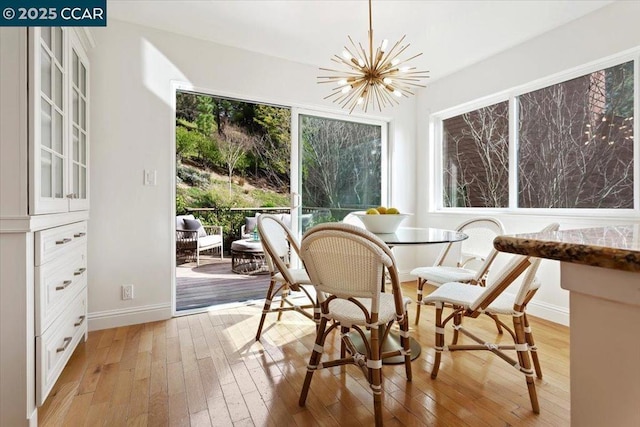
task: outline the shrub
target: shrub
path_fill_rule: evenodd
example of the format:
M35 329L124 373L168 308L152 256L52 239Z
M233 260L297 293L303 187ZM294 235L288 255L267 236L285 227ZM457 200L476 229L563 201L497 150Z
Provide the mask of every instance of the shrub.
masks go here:
M209 175L206 173L198 171L197 169L186 166L179 164L177 167L177 175L179 182L183 182L193 187L204 187L208 185L210 181Z

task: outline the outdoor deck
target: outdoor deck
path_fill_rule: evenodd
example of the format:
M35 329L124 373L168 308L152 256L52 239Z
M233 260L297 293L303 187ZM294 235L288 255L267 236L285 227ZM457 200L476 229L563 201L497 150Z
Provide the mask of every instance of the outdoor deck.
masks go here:
M267 274L253 276L236 274L231 271L231 257L225 259L202 257L200 267L196 267L195 262L178 265L176 269L176 310L181 311L237 302L245 302L264 299L269 282L269 275ZM259 304L264 303L260 300Z

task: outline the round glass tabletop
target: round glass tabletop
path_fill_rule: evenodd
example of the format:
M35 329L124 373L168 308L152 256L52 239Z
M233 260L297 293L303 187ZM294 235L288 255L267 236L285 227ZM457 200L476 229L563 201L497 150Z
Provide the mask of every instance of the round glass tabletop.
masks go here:
M433 228L416 228L404 227L399 229L394 233L385 234L381 233L376 235L386 243L391 246L428 244L447 243L461 241L469 237L465 234L457 231Z

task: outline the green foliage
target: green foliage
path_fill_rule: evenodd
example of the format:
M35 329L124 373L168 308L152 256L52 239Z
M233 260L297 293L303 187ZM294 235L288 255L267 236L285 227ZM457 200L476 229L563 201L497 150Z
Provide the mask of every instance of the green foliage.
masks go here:
M213 98L206 96L197 96L197 108L198 114L195 121L198 130L203 136L209 137L212 135L214 128L213 102Z
M198 146L202 143L199 141L206 138L199 133L194 131L191 131L181 125L176 127L176 153L179 159L191 157L196 155Z

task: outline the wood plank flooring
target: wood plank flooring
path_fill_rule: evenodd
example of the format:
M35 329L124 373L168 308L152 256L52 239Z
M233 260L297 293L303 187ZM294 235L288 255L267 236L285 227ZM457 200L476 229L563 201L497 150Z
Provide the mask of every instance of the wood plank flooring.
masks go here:
M202 257L201 264L198 268L194 262L177 266L176 271L176 311L181 311L223 304L264 299L269 283L269 275L246 275L236 274L231 271L231 258L225 259Z
M40 426L373 426L372 394L360 371L352 367L326 369L315 373L306 407L297 404L314 338L314 324L296 312L285 313L278 323L275 314L268 315L261 341L255 342L254 337L261 311L261 306L244 306L171 319L166 321L91 332L87 342L80 344L39 413ZM413 363L413 382L406 382L402 365L384 365L384 421L386 426L558 426L569 425L569 339L568 328L535 318L531 319L545 378L536 381L541 409L539 416L532 413L523 375L489 352L445 352L437 380L430 379L434 349L433 307L423 308L420 325L413 328L412 335L423 345L422 353ZM465 320L465 324L492 340L499 340L492 321L482 320L473 322ZM339 347L337 334L326 348L325 355L336 355ZM404 284L405 295L415 296L415 283Z

